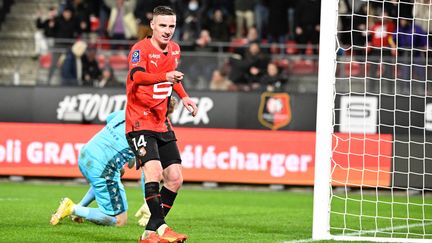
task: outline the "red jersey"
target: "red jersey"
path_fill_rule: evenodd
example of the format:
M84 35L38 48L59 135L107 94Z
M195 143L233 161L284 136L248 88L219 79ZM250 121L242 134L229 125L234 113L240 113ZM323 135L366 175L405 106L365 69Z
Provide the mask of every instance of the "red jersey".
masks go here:
M395 29L393 22L389 21L388 21L383 24L379 21L378 22L374 24L371 28L371 32L370 33L372 37L371 39L371 43L373 47L390 47L389 40L392 39Z
M172 93L173 87L182 99L186 94L180 82L174 85L170 82L166 81L166 73L176 70L180 56L180 49L177 43L170 41L167 47L167 52L162 52L152 45L149 37L138 42L132 47L128 57L129 63L129 71L126 86L127 97L126 114L126 133L133 131L147 130L158 132L166 132L171 130L171 125L167 116L167 112L169 104L169 99Z

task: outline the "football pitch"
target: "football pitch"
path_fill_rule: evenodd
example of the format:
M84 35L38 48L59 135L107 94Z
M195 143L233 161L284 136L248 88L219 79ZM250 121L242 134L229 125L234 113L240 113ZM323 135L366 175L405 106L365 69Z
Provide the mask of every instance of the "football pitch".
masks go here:
M312 227L313 195L312 190L296 191L271 191L262 187L247 189L243 186L239 189L225 188L204 189L196 186L186 186L181 191L172 210L166 219L167 223L176 230L189 236L188 242L305 242L311 242ZM67 218L55 226L49 224L50 217L57 207L60 199L66 195L77 203L88 189L88 185L62 182L48 183L44 181L32 182L15 182L1 181L0 186L0 242L136 242L143 231L142 227L137 224L138 219L133 216L143 201L142 192L137 182L127 183L126 188L129 206L128 225L120 228L94 225L88 221L78 225ZM357 229L365 230L363 236L374 236L389 237L391 232L396 237L428 238L432 233L432 224L429 218L432 213L432 195L422 196L411 195L407 204L407 197L401 195L394 197L382 196L378 199L372 194L361 196L353 191L351 195L342 194L333 198L331 223L333 227L332 234L342 234L342 228L346 228L345 234L354 236ZM349 196L349 200L342 200L343 195ZM347 216L341 215L347 209ZM372 234L372 229L380 232ZM89 206L96 207L95 202Z
M185 186L177 197L176 202L166 219L167 223L176 230L189 235L189 242L282 242L300 239L307 239L311 238L312 220L312 207L313 201L312 192L298 192L250 190L205 189ZM47 242L51 243L64 242L136 242L143 231L142 227L138 225L134 213L142 205L143 199L141 190L138 185L125 185L129 204L128 217L128 224L124 227L118 228L95 225L87 221L82 224L73 223L68 217L55 226L49 224L50 217L58 205L60 198L67 196L77 203L88 189L87 185L73 184L66 184L14 182L0 182L0 242ZM94 203L90 205L96 207Z

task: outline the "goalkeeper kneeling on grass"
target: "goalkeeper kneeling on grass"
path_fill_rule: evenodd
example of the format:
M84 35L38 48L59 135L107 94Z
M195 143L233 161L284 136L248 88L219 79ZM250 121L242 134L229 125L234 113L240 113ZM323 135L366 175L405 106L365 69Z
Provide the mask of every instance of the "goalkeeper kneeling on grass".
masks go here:
M80 203L76 204L69 198L63 198L56 212L52 216L50 222L54 226L61 220L66 217L71 216L74 221L79 222L85 219L91 222L102 225L122 226L126 224L127 220L127 213L128 205L124 187L120 179L121 176L124 171L123 167L126 163L130 169L135 166L135 157L133 153L130 149L125 136L125 111L123 110L109 114L105 127L94 136L81 150L78 162L80 171L90 185L90 189L83 198ZM87 207L95 199L99 208L93 208Z
M125 135L125 110L112 113L108 116L106 126L87 143L81 150L78 163L81 172L90 184L90 188L86 194L77 205L70 198L63 198L57 210L52 216L50 222L53 225L57 225L61 219L70 216L74 222L83 222L83 218L96 224L121 226L127 223L127 210L128 206L124 187L120 179L121 176L124 172L123 166L127 163L129 168L133 168L135 164L135 158L133 153L129 148ZM140 217L138 224L145 227L150 217L150 212L146 203L145 199L143 204L134 216ZM176 99L171 98L168 113L172 113L177 103ZM87 207L95 199L99 208L91 208ZM165 216L168 212L169 208L165 206L164 210ZM143 176L141 181L145 182Z

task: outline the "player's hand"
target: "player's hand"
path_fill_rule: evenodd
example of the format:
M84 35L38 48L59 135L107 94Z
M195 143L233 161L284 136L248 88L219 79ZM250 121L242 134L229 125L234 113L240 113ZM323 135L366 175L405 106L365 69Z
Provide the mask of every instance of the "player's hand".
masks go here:
M136 211L135 217L140 218L138 221L138 224L141 226L146 227L147 224L151 215L150 211L145 201L144 203L137 212Z
M166 74L166 79L167 81L172 83L174 84L179 82L183 80L184 74L182 72L176 71L171 71Z
M196 116L198 109L198 108L193 100L189 98L191 97L184 97L182 100L183 104L188 111L193 115L191 116Z

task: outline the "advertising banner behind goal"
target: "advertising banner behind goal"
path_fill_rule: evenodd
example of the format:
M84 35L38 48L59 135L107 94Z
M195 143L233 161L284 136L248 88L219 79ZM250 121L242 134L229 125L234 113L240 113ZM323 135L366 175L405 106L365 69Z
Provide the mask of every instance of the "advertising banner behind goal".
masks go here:
M274 131L223 129L193 128L175 128L182 158L182 162L185 181L199 181L237 183L303 185L312 185L314 177L315 157L315 132ZM81 177L77 163L79 151L86 142L101 129L103 125L49 124L9 123L0 123L0 175L11 175L57 177ZM380 185L390 185L390 179L388 175L390 171L390 163L391 149L381 149L380 153L383 158L363 160L364 158L358 157L355 152L365 151L371 154L377 153L376 147L388 148L386 143L380 145L375 142L362 143L354 141L355 137L348 137L342 141L337 141L335 149L335 158L345 161L335 172L341 180L346 177L346 173L354 173L357 169L365 168L375 170L380 159L380 170L383 174L379 181ZM125 179L137 179L141 177L138 170L126 170ZM355 185L369 178L353 177L349 181ZM377 141L375 134L368 134L369 141ZM381 161L387 159L386 164Z

